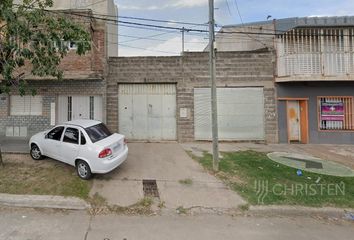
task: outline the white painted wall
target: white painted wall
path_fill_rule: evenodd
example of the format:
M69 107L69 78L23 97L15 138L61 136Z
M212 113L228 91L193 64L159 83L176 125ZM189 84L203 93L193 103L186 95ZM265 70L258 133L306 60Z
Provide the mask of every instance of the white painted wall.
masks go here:
M260 49L268 47L269 48L273 48L274 44L273 43L273 35L246 34L234 33L231 34L230 32L241 32L270 33L275 33L271 31L275 29L273 24L260 24L258 25L246 26L244 27L240 26L230 27L226 27L222 28L221 32L229 32L229 34L223 33L216 33L216 45L217 51L251 51ZM207 52L208 48L205 49Z

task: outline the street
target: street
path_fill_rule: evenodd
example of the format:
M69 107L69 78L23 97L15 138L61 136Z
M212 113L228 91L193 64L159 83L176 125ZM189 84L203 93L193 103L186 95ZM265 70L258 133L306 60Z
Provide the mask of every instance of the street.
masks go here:
M49 240L69 240L73 239L92 240L104 240L167 239L171 240L178 239L242 239L253 240L260 239L264 240L283 239L295 240L302 239L351 239L354 234L354 226L353 222L335 219L327 219L312 217L290 217L240 216L234 217L213 215L181 216L174 214L169 214L161 216L136 216L108 215L90 216L84 211L64 211L22 209L0 208L0 240L38 240L42 239Z

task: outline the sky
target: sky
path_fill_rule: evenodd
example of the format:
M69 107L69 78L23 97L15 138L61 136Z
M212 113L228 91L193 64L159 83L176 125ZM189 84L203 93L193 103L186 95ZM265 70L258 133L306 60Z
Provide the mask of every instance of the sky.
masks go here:
M258 21L265 21L269 15L274 19L278 19L290 17L321 16L335 16L354 15L354 0L249 0L215 0L215 17L216 23L220 26L234 24L241 24L241 18L243 23ZM119 16L123 16L185 22L202 24L208 22L208 0L114 0L118 6ZM150 56L173 55L179 55L182 50L182 33L178 31L169 31L163 30L157 31L127 27L119 25L119 56ZM185 33L185 51L201 51L207 46L208 36L206 33ZM119 19L121 20L174 27L183 27L207 30L207 26L201 26L185 25L170 23L161 23L141 21L126 19Z

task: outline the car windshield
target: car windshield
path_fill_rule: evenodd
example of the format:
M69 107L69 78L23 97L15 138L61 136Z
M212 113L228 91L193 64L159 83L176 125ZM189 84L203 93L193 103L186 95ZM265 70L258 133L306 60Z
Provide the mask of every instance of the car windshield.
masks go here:
M94 143L108 137L112 134L106 126L102 123L96 125L86 128L85 129L88 135L92 142L93 143Z

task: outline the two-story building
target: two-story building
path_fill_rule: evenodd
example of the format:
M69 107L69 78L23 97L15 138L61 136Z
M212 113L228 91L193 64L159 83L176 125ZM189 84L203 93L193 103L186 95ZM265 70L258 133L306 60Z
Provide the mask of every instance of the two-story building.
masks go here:
M68 14L68 17L72 17L86 28L91 33L91 51L87 52L84 56L80 56L75 53L76 49L75 43L67 43L69 48L69 52L62 61L60 67L64 72L63 80L58 80L54 78L50 77L41 78L32 76L27 71L24 77L31 87L34 87L37 91L37 95L33 96L28 95L24 96L20 96L16 88L9 93L0 95L0 137L22 137L27 138L31 136L35 133L52 127L53 125L80 118L94 119L105 121L106 89L106 83L105 79L106 65L108 57L118 55L117 43L118 41L118 27L110 22L98 20L89 16L96 16L95 14L103 14L111 16L117 16L117 9L112 0L100 1L99 3L93 0L87 1L68 1L55 1L53 10L63 10L76 13L73 15Z
M349 144L354 143L354 118L353 114L354 84L354 17L316 17L312 18L291 18L224 27L221 32L234 32L230 34L218 34L217 41L218 51L228 51L253 50L266 47L274 49L275 58L274 71L274 81L277 91L278 139L280 143L318 143ZM260 34L251 34L239 33L237 32L248 32L255 31Z

